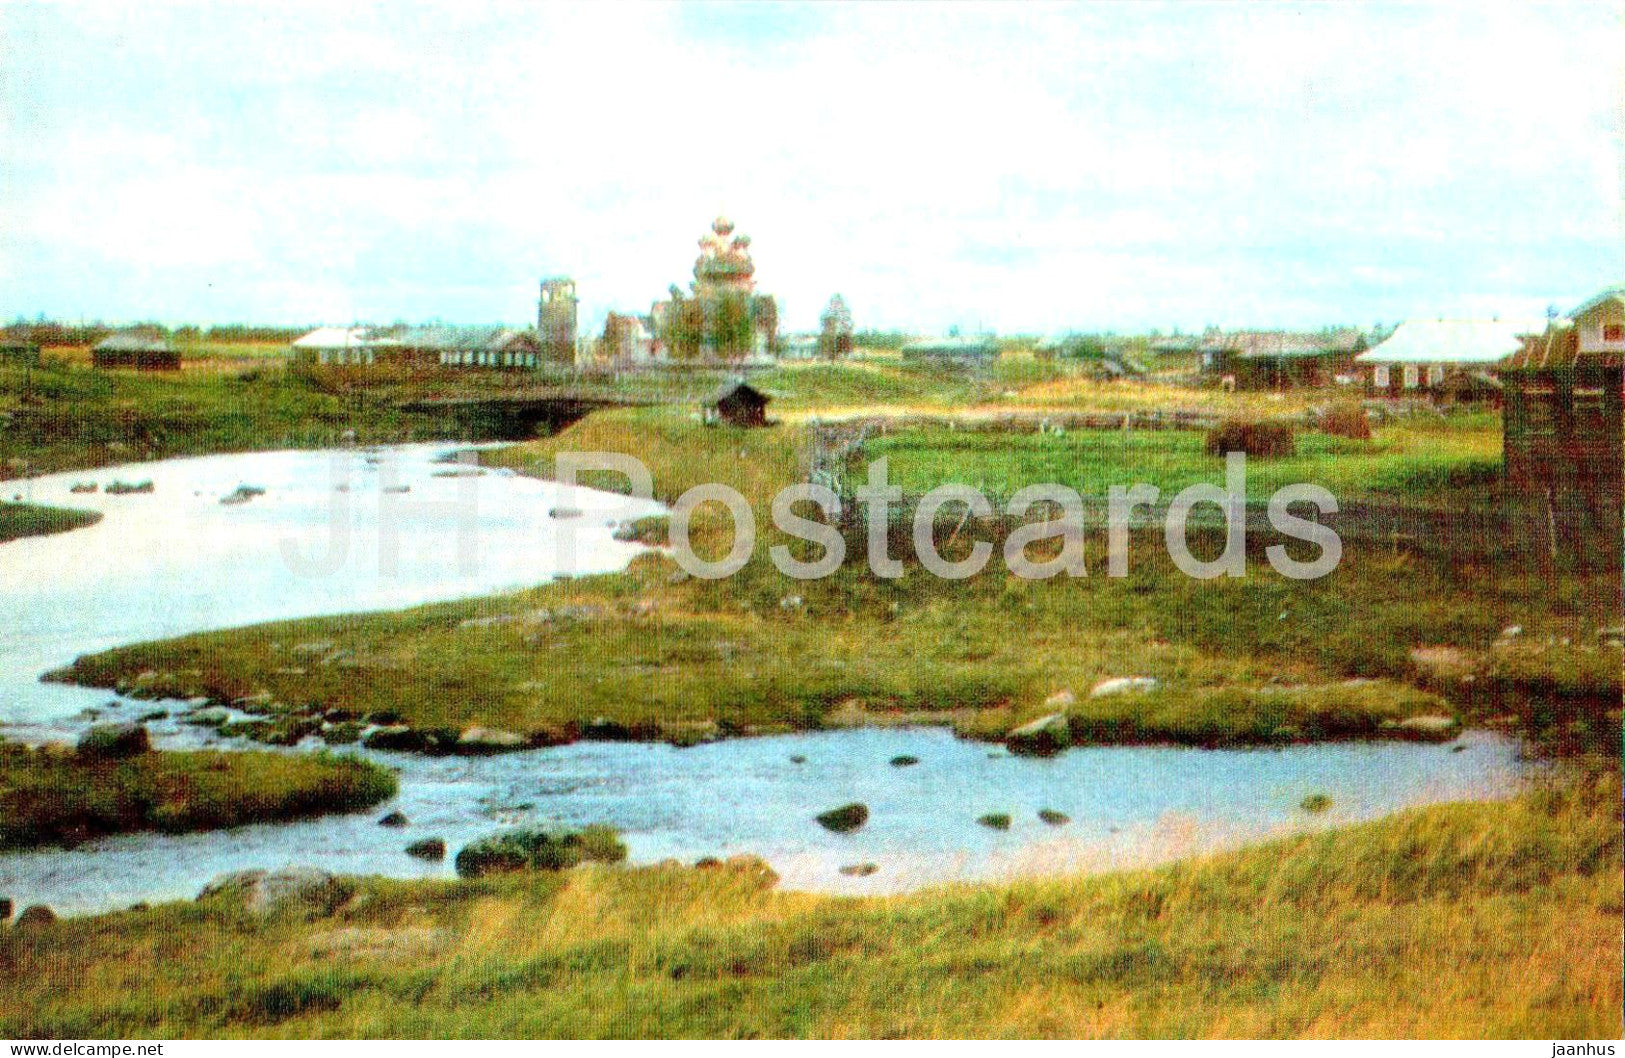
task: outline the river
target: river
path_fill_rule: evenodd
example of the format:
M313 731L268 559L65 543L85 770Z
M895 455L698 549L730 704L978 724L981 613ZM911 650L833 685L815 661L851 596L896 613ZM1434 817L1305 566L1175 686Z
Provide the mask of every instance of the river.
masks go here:
M1149 864L1299 830L1368 819L1429 802L1500 797L1515 790L1525 769L1512 740L1472 731L1453 744L1342 743L1239 752L1144 746L1078 749L1050 759L1024 758L932 728L888 728L740 739L681 749L665 745L590 742L486 758L443 758L354 750L400 771L400 797L367 813L188 835L121 835L76 847L0 855L0 896L76 914L192 895L225 870L309 864L342 873L449 877L451 864L417 861L402 850L416 838L442 837L450 848L507 825L608 823L621 829L635 863L750 853L768 860L788 888L853 893L897 892L942 883ZM140 709L105 691L41 683L39 675L86 653L122 644L285 618L387 609L534 586L560 575L618 571L645 548L613 539L616 525L661 510L654 503L448 462L446 446L420 445L368 451L258 453L181 459L6 483L35 502L96 509L105 517L92 527L0 545L0 737L32 742L73 739L98 715L112 720ZM245 745L206 730L158 720L149 729L161 748ZM813 821L815 814L850 801L867 803L871 820L853 835L830 834ZM152 492L108 496L107 483L151 480ZM1329 810L1310 816L1299 805L1312 792L1331 797ZM986 813L1009 813L1010 829L997 831L976 822ZM396 808L409 818L405 829L380 827L375 820ZM265 490L237 504L219 502L243 485ZM1058 826L1040 820L1041 808L1070 817ZM877 869L862 877L840 867L870 863ZM899 754L920 758L912 768L889 765ZM99 485L93 494L71 492L82 481Z

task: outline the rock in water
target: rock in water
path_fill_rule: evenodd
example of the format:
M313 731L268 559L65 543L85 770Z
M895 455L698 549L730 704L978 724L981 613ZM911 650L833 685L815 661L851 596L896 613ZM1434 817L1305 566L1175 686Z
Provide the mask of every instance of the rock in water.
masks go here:
M258 870L241 871L220 876L206 885L197 898L200 902L216 899L238 904L254 914L267 915L286 910L301 910L312 917L329 915L354 895L354 885L324 870L310 867L295 867L273 872Z
M837 833L847 833L857 830L865 824L869 815L868 807L861 803L853 803L822 813L816 817L817 822L828 830Z
M1006 746L1012 753L1041 756L1053 755L1071 745L1070 728L1065 713L1052 713L1011 730L1006 736Z
M437 863L445 858L447 847L445 841L439 838L431 838L415 842L407 846L405 850L407 854L417 858Z
M1003 813L989 813L977 819L980 824L990 828L1003 831L1009 829L1011 825L1011 818L1009 814Z
M525 744L524 737L513 732L475 725L468 728L461 733L456 744L458 752L470 754L490 754L507 752L524 748Z
M144 726L134 723L95 725L82 735L77 744L77 752L82 757L93 759L122 759L148 752L151 748L149 736Z
M839 872L843 875L861 877L866 877L877 873L879 866L871 862L845 865L839 868Z
M1070 821L1069 817L1064 813L1051 809L1046 808L1041 810L1037 813L1040 820L1049 825L1056 826L1064 825Z
M409 821L403 813L397 810L388 813L377 821L379 826L390 827L398 828L407 826Z
M894 767L908 767L916 765L920 762L918 757L910 755L899 755L892 758L889 763Z
M1442 715L1419 715L1396 721L1385 721L1379 725L1380 733L1393 737L1418 741L1448 742L1460 734L1461 724L1455 717Z
M369 749L407 751L412 752L423 750L426 743L425 736L405 725L391 725L378 728L370 733L363 741L364 746Z

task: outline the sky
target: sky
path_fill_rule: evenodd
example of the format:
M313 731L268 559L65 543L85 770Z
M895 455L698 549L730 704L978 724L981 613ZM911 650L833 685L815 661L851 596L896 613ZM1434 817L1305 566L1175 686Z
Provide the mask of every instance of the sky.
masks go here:
M796 6L453 4L31 4L0 0L0 317L299 324L408 321L533 322L538 279L564 273L578 280L584 330L598 327L606 310L645 312L674 283L689 283L698 239L721 211L752 237L760 291L777 296L785 329L812 329L831 294L841 292L859 328L1016 333L1376 323L1416 316L1537 316L1625 279L1625 4L929 6L917 3Z

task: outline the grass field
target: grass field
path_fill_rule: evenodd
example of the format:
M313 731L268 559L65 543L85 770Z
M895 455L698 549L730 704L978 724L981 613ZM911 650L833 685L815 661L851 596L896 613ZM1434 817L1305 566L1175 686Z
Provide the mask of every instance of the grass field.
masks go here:
M1060 434L978 432L937 428L902 430L876 438L865 446L864 459L888 457L892 480L914 495L949 482L972 485L991 497L1007 497L1026 484L1061 483L1087 496L1105 496L1110 486L1143 482L1159 486L1165 498L1198 481L1224 485L1224 459L1205 452L1205 433L1187 430L1078 430ZM1500 488L1501 440L1498 424L1477 417L1443 421L1415 421L1379 428L1371 440L1353 440L1311 431L1297 431L1295 456L1250 459L1247 465L1249 499L1262 502L1282 486L1299 483L1320 484L1341 501L1376 500L1439 506L1487 508Z
M16 502L6 502L6 498L0 498L0 544L25 537L63 532L91 525L100 520L101 515L96 512L50 507Z
M148 752L120 760L90 760L54 746L34 748L0 742L0 850L58 844L71 845L99 836L147 830L177 833L359 810L394 796L397 781L388 771L358 759L315 754L231 753L212 751Z
M770 872L748 860L709 869L584 867L565 872L414 883L365 880L358 896L330 917L256 916L218 903L176 904L0 932L0 1033L13 1038L324 1037L1425 1037L1613 1038L1620 1033L1621 862L1618 777L1603 775L1501 803L1438 806L1351 828L1138 873L957 888L896 898L848 899L773 892Z

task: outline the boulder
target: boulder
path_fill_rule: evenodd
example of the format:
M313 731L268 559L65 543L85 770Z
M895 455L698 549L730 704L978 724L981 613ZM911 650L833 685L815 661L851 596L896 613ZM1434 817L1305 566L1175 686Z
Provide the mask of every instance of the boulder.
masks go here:
M57 917L53 910L48 906L40 904L35 904L24 909L18 916L15 923L15 928L25 928L45 925L55 922Z
M1052 826L1059 826L1070 822L1069 817L1064 813L1051 809L1046 808L1041 810L1037 813L1040 820L1045 823Z
M877 864L870 862L844 865L839 868L839 872L843 875L861 877L865 877L875 874L879 869Z
M919 758L912 755L904 755L894 756L889 762L891 766L900 768L913 766L920 763Z
M1100 681L1090 691L1090 698L1099 698L1128 693L1146 693L1158 690L1161 682L1152 677L1119 677Z
M598 716L581 726L581 734L584 739L600 741L625 741L630 739L631 733L625 725L605 717Z
M218 877L206 885L197 898L201 901L218 900L239 906L256 915L268 915L286 911L299 911L314 917L330 915L352 897L355 891L353 884L324 870L311 867L294 867L272 872L254 870L235 872Z
M1077 703L1076 695L1069 689L1061 689L1050 695L1044 702L1044 708L1048 711L1053 712L1064 711Z
M365 748L380 750L418 751L424 748L425 741L422 735L405 725L396 724L377 728L367 735L363 741Z
M83 758L107 760L128 758L150 751L151 747L149 736L144 726L137 723L94 725L80 737L77 746L77 753Z
M1023 755L1042 756L1052 755L1066 749L1071 743L1070 728L1066 714L1058 712L1049 714L1013 729L1006 735L1005 742L1010 752Z
M473 754L488 754L508 752L524 748L526 744L525 737L509 731L475 725L463 730L457 740L457 748L459 752Z
M820 814L816 817L817 822L828 830L837 833L847 833L857 830L865 824L869 815L868 807L861 803L851 803Z
M444 860L447 850L446 842L440 838L429 838L414 842L406 847L405 852L413 857L433 862L438 862Z
M1391 737L1421 741L1449 741L1460 734L1461 724L1455 717L1443 715L1418 715L1395 721L1384 721L1380 726L1380 732Z
M187 722L198 726L219 728L231 721L231 712L223 707L209 707L195 710L184 717Z
M400 828L408 825L408 819L403 813L397 810L389 812L378 820L378 825L386 827Z

